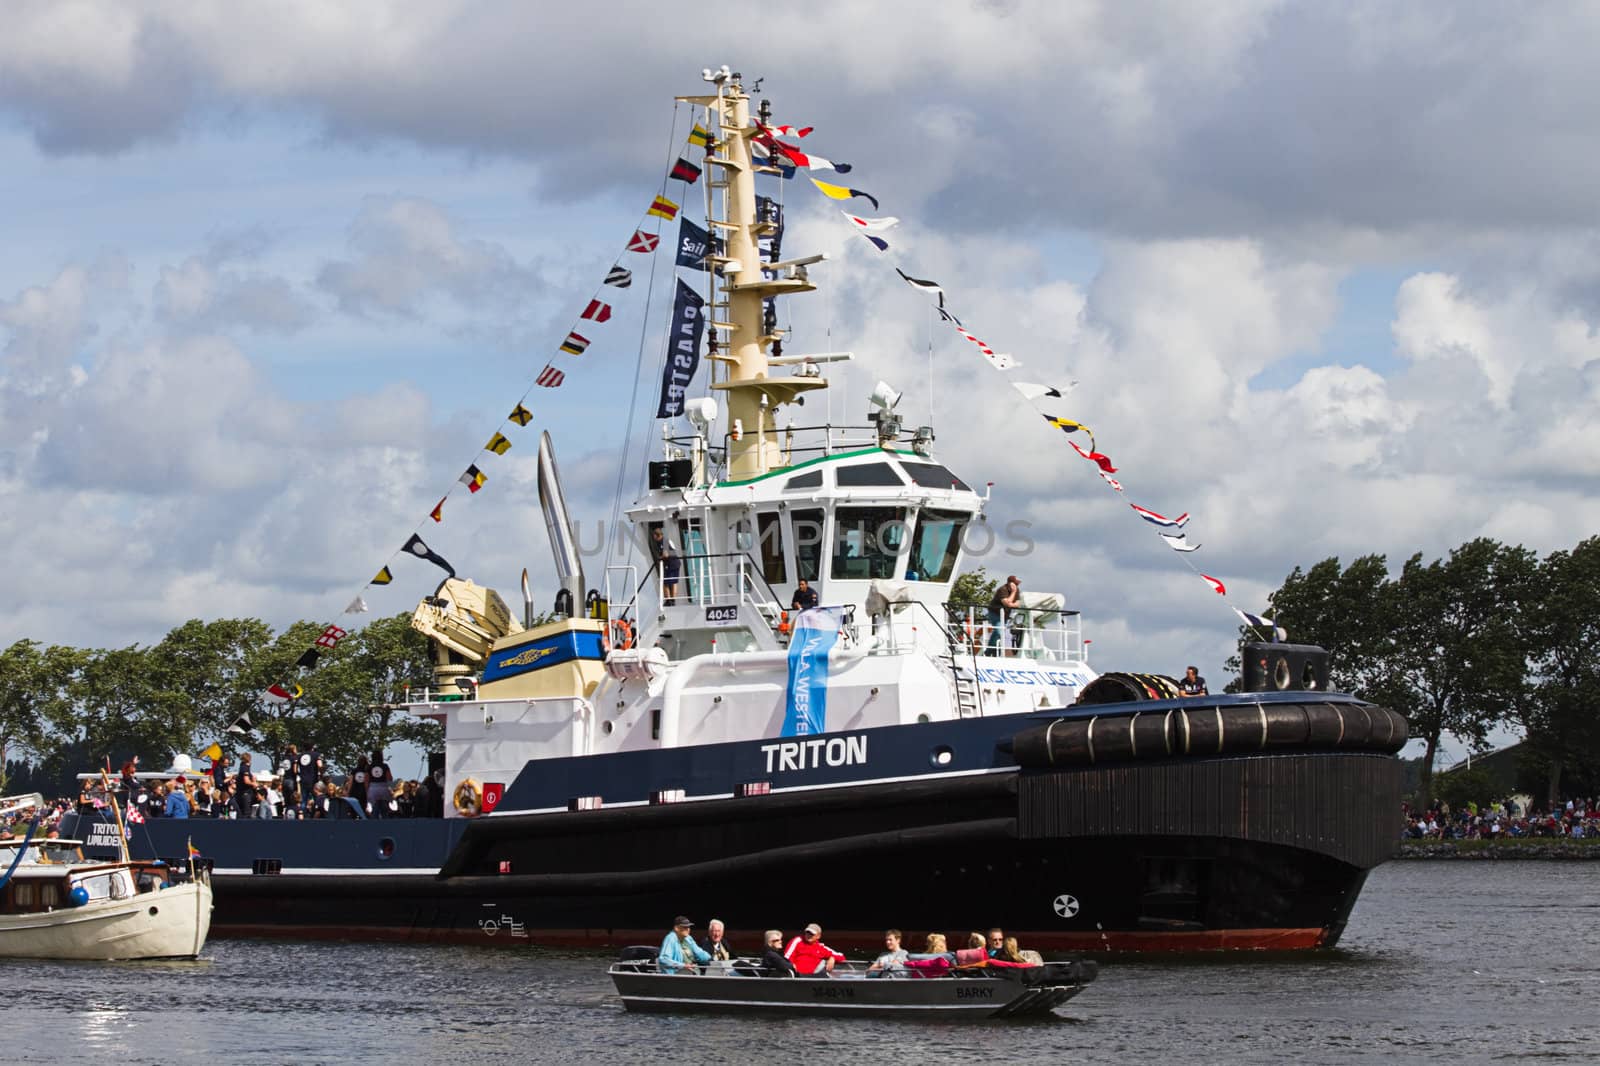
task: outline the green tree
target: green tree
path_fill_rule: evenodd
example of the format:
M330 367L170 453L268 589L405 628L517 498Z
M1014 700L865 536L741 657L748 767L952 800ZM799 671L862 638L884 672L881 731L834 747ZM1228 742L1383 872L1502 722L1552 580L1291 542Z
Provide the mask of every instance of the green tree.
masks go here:
M1526 548L1504 546L1489 538L1480 538L1454 549L1447 559L1424 564L1420 553L1408 560L1398 580L1388 584L1382 615L1390 634L1373 677L1362 694L1406 716L1412 735L1426 742L1419 782L1419 801L1425 805L1431 800L1433 768L1441 737L1449 734L1476 746L1485 743L1488 730L1511 715L1525 695L1527 674L1526 645L1522 630L1522 610L1534 588L1538 561Z
M76 649L59 646L41 647L36 641L18 640L0 654L0 793L5 790L5 767L11 756L21 753L39 760L49 757L62 733L73 731L74 707L71 693L75 678L86 656Z
M77 706L75 738L84 742L97 760L110 759L115 765L134 755L154 756L164 762L165 755L180 749L189 737L181 728L171 729L152 711L157 702L157 692L150 663L150 649L135 644L124 648L89 650L72 686L72 696Z
M1330 688L1367 697L1372 681L1385 671L1383 665L1393 646L1384 612L1390 580L1384 555L1365 555L1356 559L1345 569L1337 557L1326 558L1304 571L1297 566L1270 597L1264 614L1286 631L1289 642L1319 645L1330 652ZM1271 635L1241 626L1240 643L1268 639ZM1226 665L1237 678L1241 661L1236 654ZM1229 683L1229 692L1239 687L1237 681Z
M363 754L407 742L434 751L442 744L442 731L436 722L414 718L399 709L408 687L421 688L429 683L433 666L426 638L411 627L409 612L375 620L341 640L335 649L323 650L315 668L303 671L294 664L323 631L323 625L297 621L255 652L239 675L246 680L255 703L251 709L255 742L273 753L292 743L302 748L314 743L331 765L348 768ZM262 694L275 683L300 689L300 697L287 703L271 703Z
M1528 745L1547 766L1546 800L1552 807L1560 800L1562 775L1569 767L1590 778L1600 766L1600 537L1588 538L1571 551L1552 552L1539 566L1537 585L1524 619L1535 680L1522 712Z
M952 608L987 607L999 583L998 578L989 578L985 567L981 566L973 570L960 574L952 584L948 602Z
M148 656L153 695L151 713L158 715L167 726L177 751L188 751L197 736L215 736L225 729L237 716L254 706L259 697L247 668L272 637L270 628L258 618L203 621L194 618L172 629L158 644L149 649Z

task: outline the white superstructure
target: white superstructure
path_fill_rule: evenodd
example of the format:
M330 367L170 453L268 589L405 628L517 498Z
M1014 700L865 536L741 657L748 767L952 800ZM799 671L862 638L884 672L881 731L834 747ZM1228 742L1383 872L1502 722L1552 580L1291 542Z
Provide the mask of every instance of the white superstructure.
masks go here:
M688 431L665 428L649 491L625 510L635 536L634 562L609 567L587 602L572 604L572 617L524 629L492 590L452 580L416 610L415 624L435 641L441 691L422 694L407 707L446 725L446 788L510 781L534 760L778 738L785 732L795 591L802 578L843 621L828 663L825 733L1040 710L1069 704L1092 679L1076 615L1057 594L1035 594L996 627L983 607L951 609L951 589L973 540L990 545L982 497L936 457L932 427L904 428L892 387L877 386L866 426L798 425L804 395L827 387L821 367L850 353L780 354L786 339L766 301L814 290L806 268L822 257L763 261L759 244L770 223L758 220L750 103L735 75L707 73L716 93L686 99L705 108L716 138L706 153L709 226L724 242L707 275L711 395L688 402ZM567 518L546 444L541 450L541 477L558 543ZM557 544L559 572L581 573L564 544Z

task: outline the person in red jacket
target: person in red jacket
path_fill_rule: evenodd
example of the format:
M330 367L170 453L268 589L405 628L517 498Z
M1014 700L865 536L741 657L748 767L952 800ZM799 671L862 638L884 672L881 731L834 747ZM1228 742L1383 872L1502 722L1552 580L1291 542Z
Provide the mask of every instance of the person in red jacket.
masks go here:
M812 923L805 927L804 931L790 942L784 954L801 976L829 975L837 962L844 960L845 956L822 943L820 939L822 931L819 925Z

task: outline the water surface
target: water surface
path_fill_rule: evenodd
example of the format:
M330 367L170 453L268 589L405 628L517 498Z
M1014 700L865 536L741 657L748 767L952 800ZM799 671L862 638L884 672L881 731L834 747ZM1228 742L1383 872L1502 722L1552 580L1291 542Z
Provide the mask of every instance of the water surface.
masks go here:
M1099 1063L1174 1060L1184 1063L1373 1062L1487 1063L1538 1059L1600 1059L1600 1030L1591 997L1600 982L1600 863L1414 862L1390 863L1373 872L1339 952L1292 956L1217 956L1185 960L1115 957L1105 962L1099 980L1051 1020L1016 1023L916 1023L861 1019L761 1019L632 1015L621 1010L604 973L607 956L544 951L238 940L213 940L199 962L95 964L0 960L0 1063L312 1064L349 1062L465 1066L518 1062L677 1061L688 1063L1023 1060ZM958 917L952 928L985 924L977 913Z

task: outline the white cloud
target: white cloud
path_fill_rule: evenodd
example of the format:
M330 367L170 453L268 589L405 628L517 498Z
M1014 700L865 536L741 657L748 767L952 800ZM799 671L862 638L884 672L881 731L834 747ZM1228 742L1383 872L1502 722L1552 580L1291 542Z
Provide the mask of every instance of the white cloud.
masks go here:
M799 181L789 183L788 253L836 252L817 272L829 294L794 301L792 351L853 348L861 361L828 368L835 394L796 413L797 422L859 421L873 380L892 380L913 423L932 402L942 455L971 481L996 480L993 521L1032 520L1033 555L991 562L1084 608L1100 666L1217 671L1233 634L1233 617L1124 504L1191 512L1201 567L1227 581L1234 602L1255 609L1289 569L1331 555L1438 553L1481 533L1546 549L1568 546L1600 524L1599 246L1592 218L1592 14L1572 10L1539 21L1483 10L1254 5L1044 3L820 5L765 16L782 49L744 58L787 119L817 124L812 142L906 222L889 235L899 263L948 287L952 309L1034 380L1081 382L1068 403L1118 464L1128 499L1113 495L963 342ZM0 536L57 580L25 591L6 632L89 642L152 638L184 616L258 613L278 621L336 611L420 520L541 364L575 308L661 173L667 93L696 90L704 41L664 31L642 48L637 26L678 26L683 9L633 2L600 19L490 3L84 4L14 4L0 48L0 109L35 134L37 191L58 174L93 174L108 197L192 163L185 146L204 142L211 165L266 124L297 145L293 167L264 166L222 186L211 212L246 236L217 239L213 217L81 228L71 208L32 196L63 233L29 281L0 296ZM609 513L636 336L619 323L556 394L534 394L539 423L555 431L576 511L587 524ZM453 496L428 542L476 578L510 589L522 564L547 573L527 436L491 465L488 492ZM492 158L523 161L527 199L486 210L448 184ZM405 608L434 574L406 559L402 582L372 597L378 611ZM654 337L645 341L645 394L653 387ZM655 454L654 422L630 423ZM1389 325L1347 338L1351 321Z

